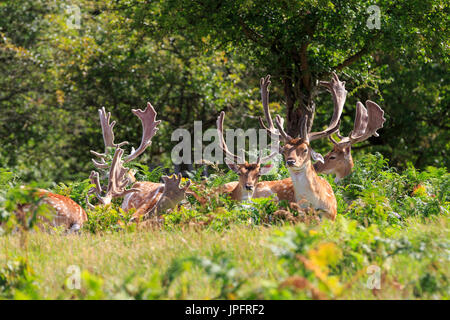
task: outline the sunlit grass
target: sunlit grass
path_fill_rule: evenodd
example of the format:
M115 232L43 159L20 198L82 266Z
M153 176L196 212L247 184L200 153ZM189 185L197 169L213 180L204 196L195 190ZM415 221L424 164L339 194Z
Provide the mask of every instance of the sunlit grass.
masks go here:
M69 266L74 265L104 279L107 287L131 274L144 278L150 278L154 272L163 272L173 260L182 257L195 255L209 257L216 251L225 251L234 258L243 277L250 282L257 282L260 278L273 279L277 265L273 262L277 259L268 247L268 239L273 230L268 228L258 227L239 227L224 232L204 231L199 232L193 229L170 231L159 230L124 233L95 234L85 233L78 235L69 235L65 236L40 233L29 234L27 253L28 261L41 281L42 294L47 298L70 297L71 291L63 288L66 279L70 276L67 272ZM183 298L213 298L217 290L216 286L206 278L197 268L185 275L185 281L190 282L192 291ZM25 255L25 249L21 247L18 235L0 237L1 248L0 261L4 262L7 254L9 260Z

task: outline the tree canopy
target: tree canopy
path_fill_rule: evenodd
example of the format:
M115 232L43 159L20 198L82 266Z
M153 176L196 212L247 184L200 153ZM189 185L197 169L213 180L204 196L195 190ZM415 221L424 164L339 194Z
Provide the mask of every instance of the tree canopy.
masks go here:
M137 145L141 134L139 122L131 113L131 108L144 108L147 101L152 103L163 121L151 147L143 159L147 164L170 166L171 134L177 128L193 129L194 120L203 121L203 128L214 127L219 111L226 110L228 125L243 128L259 128L257 117L262 115L258 80L267 74L272 74L271 109L287 117L287 131L295 135L301 115L308 114L316 129L325 128L331 116L332 102L328 94L317 86L318 80L328 80L333 70L346 82L349 93L342 117L341 132L348 133L352 128L356 102L370 99L377 102L385 111L387 120L378 138L372 138L354 148L358 155L379 150L396 166L405 167L409 162L421 168L431 164L448 166L449 152L449 62L448 3L444 1L379 1L369 4L364 1L242 1L188 1L106 1L76 0L69 4L46 0L32 1L19 0L0 2L0 165L18 170L25 179L62 180L87 176L91 167L89 150L102 150L101 131L96 110L105 105L117 122L116 135ZM80 8L79 29L72 26L74 11L69 8ZM331 144L321 140L315 149L324 153L331 148ZM379 29L373 16L377 12L369 9L370 4L379 7Z

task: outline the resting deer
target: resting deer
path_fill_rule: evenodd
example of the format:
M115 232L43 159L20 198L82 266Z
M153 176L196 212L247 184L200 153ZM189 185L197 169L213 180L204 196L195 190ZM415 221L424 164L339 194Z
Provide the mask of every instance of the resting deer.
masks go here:
M54 227L58 227L62 226L67 230L72 232L80 230L83 225L87 220L87 216L83 208L70 198L57 194L51 193L50 191L42 189L37 189L33 196L40 197L39 204L46 204L50 207L51 211L48 216L43 217L39 216L38 218L42 223L37 224L41 227L47 224ZM16 215L19 220L24 219L26 212L30 210L32 204L26 204L19 207ZM23 186L20 188L27 188Z
M131 154L122 159L124 150L119 147L129 143L126 141L118 144L114 143L114 137L113 128L116 122L110 123L111 114L106 112L104 108L99 109L99 113L105 147L105 154L90 151L101 160L99 161L93 159L94 165L99 169L105 170L109 168L108 179L108 185L104 191L100 183L100 177L98 172L92 171L90 177L91 183L96 186L89 190L86 199L87 203L90 208L94 207L89 202L89 195L95 194L100 203L104 205L111 203L113 198L124 197L122 208L126 211L132 208L138 209L133 216L132 221L136 220L142 216L147 219L150 213L161 212L173 207L184 198L185 193L189 186L190 182L183 188L178 187L181 180L181 176L177 176L174 180L168 177L163 177L164 184L149 182L136 182L131 171L123 166L135 159L147 149L151 144L151 140L157 131L160 120L156 121L156 112L151 104L147 102L147 108L143 111L139 109L131 111L141 120L143 128L141 143L136 151L133 147ZM107 156L108 148L116 148L111 165L108 165L105 160ZM128 189L126 188L133 183L132 188Z
M327 174L336 174L335 182L337 182L351 173L354 165L351 153L351 145L365 140L372 136L379 137L377 130L383 127L385 121L384 112L375 102L368 100L366 102L367 110L360 101L356 106L356 113L353 132L352 130L348 137L342 137L339 133L339 129L336 133L340 139L339 143L330 136L329 137L330 141L334 144L333 150L326 155L325 155L323 163L315 163L314 166L317 172Z
M225 155L225 162L231 170L238 174L239 178L239 181L230 183L223 186L221 191L230 195L232 200L245 201L250 199L253 197L261 197L259 191L255 191L260 176L268 173L272 169L272 165L262 166L278 154L276 151L265 157L258 156L256 163L249 163L242 158L230 152L226 144L223 134L223 127L225 112L222 111L217 120L217 128L219 140L219 144Z
M268 88L270 84L270 76L261 79L261 92L265 116L268 126L265 125L263 119L260 117L260 124L270 134L278 138L284 145L281 150L286 162L290 175L290 179L286 179L263 185L267 193L275 194L279 200L287 200L291 202L300 202L305 200L311 204L313 208L325 213L324 216L332 220L335 219L337 212L337 205L333 190L327 181L317 175L317 174L310 159L317 161L323 161L322 156L314 151L310 145L311 141L329 136L338 130L340 122L340 118L347 93L345 89L345 83L340 81L334 72L331 82L321 82L322 85L327 86L332 94L334 105L334 111L330 124L326 130L319 132L308 132L307 127L307 116L302 117L299 137L293 138L285 132L283 127L284 121L278 114L275 120L278 131L274 127L269 108L269 93Z

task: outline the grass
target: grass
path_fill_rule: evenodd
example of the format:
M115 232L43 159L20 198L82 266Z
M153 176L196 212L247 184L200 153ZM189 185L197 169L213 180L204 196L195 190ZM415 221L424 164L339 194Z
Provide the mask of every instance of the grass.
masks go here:
M331 177L327 177L332 185L338 202L338 216L335 222L327 221L302 223L298 212L289 212L291 224L276 214L279 209L290 210L284 203L279 204L270 199L260 199L251 204L239 204L223 198L211 199L206 206L201 206L192 198L180 209L164 215L163 221L146 228L126 227L127 216L119 208L118 204L88 212L89 221L79 235L66 235L56 229L52 234L33 230L33 218L14 232L16 223L12 213L18 204L37 200L30 198L31 191L20 189L14 175L5 171L0 173L0 215L4 234L0 236L0 298L9 299L448 299L450 295L449 175L445 169L429 168L421 172L411 167L401 173L387 166L387 161L379 155L369 155L356 164L354 172L339 185L334 184ZM68 185L59 185L53 191L81 200L89 186L86 182L75 182ZM231 174L218 173L205 184L208 188L232 179ZM80 289L71 289L69 279L80 284ZM36 206L34 215L42 209ZM153 176L144 172L142 176Z
M233 264L236 275L230 276L245 281L235 293L225 298L261 298L265 299L312 298L311 293L301 287L285 286L287 279L305 278L327 298L350 299L448 299L449 259L449 217L443 217L422 221L412 218L407 229L369 230L356 227L353 222L340 216L335 223L325 223L319 226L309 227L300 226L260 227L237 226L224 231L199 231L192 228L174 231L161 230L72 235L64 236L38 232L28 234L26 253L27 264L31 267L38 283L37 297L46 299L101 298L137 298L136 289L143 284L163 293L156 298L169 299L211 299L220 296L220 282L196 264L186 267L164 291L163 280L169 269L178 261L192 257L202 257L214 262L216 254L224 253ZM24 255L24 248L17 234L0 237L0 244L3 249L0 255L2 263L18 259ZM296 257L288 256L292 252L312 258L313 249L330 243L335 244L340 254L329 252L330 256L316 259L316 269L303 269ZM65 283L71 275L68 268L73 265L79 267L83 274L82 290L70 290ZM370 265L380 266L381 290L370 290L366 285L370 276L365 269ZM101 285L100 295L90 293L93 279ZM318 279L322 267L328 268L328 273L323 281ZM334 265L327 260L333 255L337 255L338 262ZM24 292L14 297L33 297ZM299 232L307 237L301 238L291 235ZM156 283L146 284L152 278Z
M67 271L69 266L75 265L104 280L106 291L111 290L119 282L131 274L138 278L149 279L156 273L166 270L174 260L181 257L196 256L210 257L216 252L225 251L235 259L242 276L251 283L261 278L274 279L276 265L270 265L269 261L274 261L275 257L267 243L268 237L274 230L267 228L240 227L222 232L199 232L193 229L170 231L161 230L126 233L94 234L87 233L80 235L59 236L45 233L30 234L28 238L27 259L40 281L42 296L49 299L70 298L73 293L63 285L70 275ZM186 273L180 281L189 281L191 290L185 294L179 294L180 284L175 284L165 298L205 299L216 296L218 289L214 282L210 281L199 269L195 268ZM4 249L0 256L0 262L21 257L24 253L19 237L12 235L0 238L1 245ZM4 256L7 251L8 257Z

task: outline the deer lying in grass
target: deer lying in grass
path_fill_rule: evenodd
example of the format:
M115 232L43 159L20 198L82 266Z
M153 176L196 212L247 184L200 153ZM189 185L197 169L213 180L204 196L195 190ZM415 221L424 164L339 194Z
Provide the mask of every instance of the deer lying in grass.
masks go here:
M261 92L265 116L268 126L265 125L261 117L260 124L270 134L279 138L284 145L281 150L286 162L290 175L289 179L274 181L261 185L268 195L275 194L278 199L297 203L307 201L313 208L322 212L325 217L334 220L337 213L337 205L333 190L327 181L318 176L312 164L311 159L317 161L323 161L322 156L314 151L310 145L311 141L329 136L338 130L340 122L340 118L346 97L345 83L340 81L334 72L331 82L321 82L321 84L327 87L333 95L334 111L330 124L326 130L319 132L308 132L307 127L307 116L302 117L299 137L292 137L285 132L283 127L284 121L278 114L275 121L278 130L276 130L273 124L269 108L269 93L268 88L270 84L270 76L261 79Z
M36 205L47 204L49 207L50 211L48 215L42 216L38 216L37 218L39 222L38 227L43 228L48 225L55 227L62 227L71 232L75 232L79 230L87 220L87 216L83 208L70 198L57 194L51 193L50 191L43 189L37 189L32 195L40 199ZM15 213L19 221L29 218L27 214L32 207L31 203L30 204L21 205ZM27 188L22 185L22 189Z
M136 221L142 218L147 219L153 214L162 212L177 205L184 197L187 189L189 188L190 180L183 189L178 186L181 181L181 175L171 179L165 175L162 179L164 184L143 181L141 182L136 182L130 170L124 167L123 165L132 161L145 151L151 144L151 140L157 131L160 120L156 121L156 113L152 105L148 102L147 107L144 111L139 109L131 111L141 120L143 128L143 133L140 145L136 151L133 147L131 154L122 159L124 150L119 147L128 143L126 141L118 144L114 143L114 136L113 129L115 122L110 123L111 114L106 112L104 108L100 109L99 113L105 147L105 154L90 151L101 160L99 161L93 159L94 165L99 169L105 170L109 168L107 189L105 191L100 184L100 177L98 172L92 171L90 177L91 183L96 186L89 190L86 201L90 208L94 207L89 202L89 195L95 194L100 204L105 205L111 203L112 199L118 197L125 197L122 205L122 209L127 211L133 208L137 209L131 220ZM116 148L114 155L110 166L106 161L108 150L110 148ZM126 189L130 184L133 184L131 189Z
M219 144L225 155L225 162L230 170L231 170L238 174L239 178L239 182L234 182L224 185L221 189L223 192L230 195L231 199L239 201L245 201L250 199L253 197L259 197L263 196L255 189L260 176L268 173L272 169L273 165L263 165L277 155L276 151L265 157L258 156L256 163L249 163L242 158L230 152L226 144L223 134L223 127L225 112L222 111L217 120L217 128L219 140Z
M351 173L354 165L351 153L351 146L356 143L366 140L372 136L378 137L377 130L383 127L385 121L384 112L375 102L368 100L366 102L367 110L361 102L358 102L356 106L356 114L354 124L354 128L350 133L348 137L342 137L339 133L339 129L336 133L340 139L339 143L330 136L329 137L330 141L334 144L333 150L326 155L325 155L323 164L318 162L314 164L314 167L317 172L327 174L336 174L335 182L337 182Z

